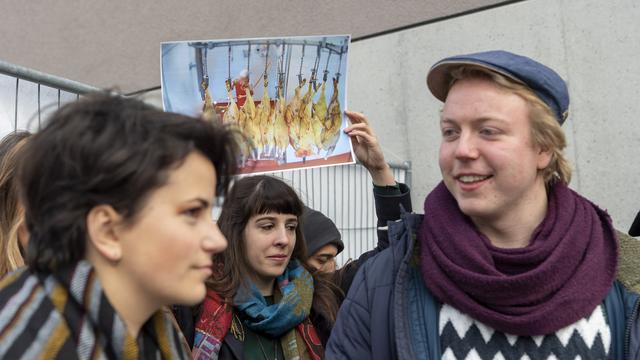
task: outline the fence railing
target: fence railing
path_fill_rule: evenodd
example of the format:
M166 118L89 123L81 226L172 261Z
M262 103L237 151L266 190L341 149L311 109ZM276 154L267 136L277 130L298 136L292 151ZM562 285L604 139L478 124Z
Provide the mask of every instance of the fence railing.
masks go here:
M0 60L0 137L16 130L23 130L36 131L48 114L67 102L76 100L81 95L98 89L94 87L13 64Z

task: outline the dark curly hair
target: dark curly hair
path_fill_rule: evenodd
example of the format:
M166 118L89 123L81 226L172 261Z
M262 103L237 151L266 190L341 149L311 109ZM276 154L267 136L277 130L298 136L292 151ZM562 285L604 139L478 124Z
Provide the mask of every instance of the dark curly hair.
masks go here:
M89 95L62 107L49 118L44 128L31 138L25 149L18 177L24 202L26 222L30 235L26 261L34 271L53 272L63 267L73 265L84 258L87 238L86 217L90 210L101 203L111 205L129 223L133 222L152 192L166 183L170 171L178 167L191 152L198 151L211 161L216 170L218 188L216 194L226 193L230 180L236 171L238 148L235 134L230 130L200 119L159 110L138 100L102 92Z

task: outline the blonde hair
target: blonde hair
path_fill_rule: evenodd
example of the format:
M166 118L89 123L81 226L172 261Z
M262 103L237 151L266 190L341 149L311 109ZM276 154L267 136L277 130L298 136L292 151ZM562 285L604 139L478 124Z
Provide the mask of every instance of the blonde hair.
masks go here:
M16 181L16 168L18 164L18 156L30 135L28 132L16 132L8 135L3 138L0 144L0 255L0 277L24 265L24 260L20 248L18 238L18 233L20 228L24 222L24 211L19 201L19 196Z
M544 180L547 187L558 180L565 184L569 184L572 172L570 164L563 154L566 146L566 139L564 132L550 107L545 103L528 87L505 76L482 67L471 65L463 65L450 72L451 80L449 84L449 90L456 81L473 78L481 78L490 80L500 87L523 98L528 105L531 124L531 134L533 143L544 151L550 151L551 159L547 167L541 171Z

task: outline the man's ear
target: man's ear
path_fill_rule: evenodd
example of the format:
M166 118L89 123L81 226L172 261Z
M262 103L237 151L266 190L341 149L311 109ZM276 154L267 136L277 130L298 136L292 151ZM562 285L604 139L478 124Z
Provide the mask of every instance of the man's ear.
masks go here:
M102 256L106 259L113 262L118 262L122 256L122 245L118 235L117 227L122 225L122 217L111 205L98 205L91 209L87 215L86 222L87 230L90 244Z
M542 170L547 168L551 162L552 158L552 151L548 149L540 148L538 150L538 159L537 164L538 170Z

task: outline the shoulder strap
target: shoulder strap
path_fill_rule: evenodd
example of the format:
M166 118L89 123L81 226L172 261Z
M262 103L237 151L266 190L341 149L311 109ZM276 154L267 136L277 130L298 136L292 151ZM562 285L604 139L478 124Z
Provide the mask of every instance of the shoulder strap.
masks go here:
M319 360L324 358L324 350L322 344L313 324L308 317L305 320L296 326L296 330L300 336L303 340L307 349L307 352L311 360Z
M229 331L231 326L233 315L231 307L223 301L219 295L208 288L205 299L202 306L202 311L196 322L195 328L196 328L192 354L193 358L198 358L217 359L223 340Z

